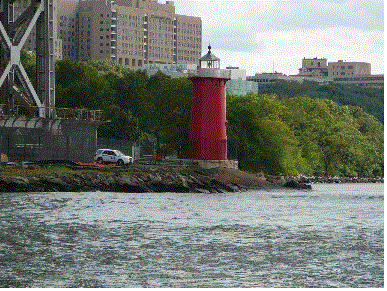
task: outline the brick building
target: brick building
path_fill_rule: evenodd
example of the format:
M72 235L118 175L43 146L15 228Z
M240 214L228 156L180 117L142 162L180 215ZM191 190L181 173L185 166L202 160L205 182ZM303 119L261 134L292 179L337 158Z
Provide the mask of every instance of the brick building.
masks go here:
M166 1L164 5L155 0L55 0L54 28L55 58L83 61L103 59L113 59L123 66L134 68L141 68L146 64L196 64L201 55L202 35L202 25L201 18L176 14L173 1ZM15 1L15 18L21 14L30 4L30 0ZM35 52L35 30L29 37L24 47L28 51Z
M84 61L102 59L114 59L121 65L133 68L141 68L146 64L185 64L189 63L196 64L201 54L202 30L202 23L199 17L186 16L176 14L173 1L167 1L164 5L155 0L118 0L114 1L98 0L87 0L83 1L73 0L58 0L57 10L58 26L58 38L62 40L63 48L63 58L68 59Z

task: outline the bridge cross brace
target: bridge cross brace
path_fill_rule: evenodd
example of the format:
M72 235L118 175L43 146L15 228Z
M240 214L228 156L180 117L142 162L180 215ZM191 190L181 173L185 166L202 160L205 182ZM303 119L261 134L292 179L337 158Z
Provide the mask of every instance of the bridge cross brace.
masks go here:
M14 22L7 24L8 31L0 20L0 41L6 56L0 68L0 88L7 78L13 87L9 88L13 95L23 102L29 110L36 109L38 112L39 117L54 117L55 113L54 108L55 104L54 81L54 58L52 50L53 46L53 29L52 25L53 11L53 0L32 0L30 5ZM43 45L39 46L43 48L43 51L37 53L37 66L39 56L41 59L41 68L37 67L38 72L43 70L43 74L37 75L38 81L38 94L31 82L21 61L21 51L35 24L38 29L45 31ZM13 78L8 77L13 73L15 72L23 88L23 93L13 82ZM10 0L2 0L2 3L0 12L8 13L8 11L4 11L5 4L9 4ZM38 41L40 41L37 36L36 41L36 46L38 51Z

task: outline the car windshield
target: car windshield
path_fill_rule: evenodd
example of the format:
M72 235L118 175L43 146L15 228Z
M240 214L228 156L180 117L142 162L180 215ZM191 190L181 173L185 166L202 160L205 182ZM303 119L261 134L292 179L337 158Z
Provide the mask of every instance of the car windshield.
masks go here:
M121 152L117 150L116 153L118 156L124 156L126 155Z

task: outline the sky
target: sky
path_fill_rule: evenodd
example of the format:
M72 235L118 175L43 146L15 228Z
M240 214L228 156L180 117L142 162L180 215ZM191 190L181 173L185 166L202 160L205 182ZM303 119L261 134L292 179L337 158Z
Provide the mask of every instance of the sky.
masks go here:
M277 71L289 75L297 74L303 58L325 58L330 62L335 62L339 60L365 62L371 63L371 74L384 74L384 4L382 0L229 0L174 0L176 13L186 15L202 17L202 54L207 53L209 42L212 47L212 53L221 59L221 67L232 66L237 66L241 69L245 69L248 76L257 73Z

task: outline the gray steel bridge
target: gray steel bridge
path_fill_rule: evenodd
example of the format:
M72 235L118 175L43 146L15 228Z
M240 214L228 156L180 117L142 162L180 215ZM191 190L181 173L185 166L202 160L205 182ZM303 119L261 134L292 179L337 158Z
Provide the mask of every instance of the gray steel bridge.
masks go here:
M101 110L88 110L68 109L64 111L55 107L55 80L54 45L54 0L29 0L29 5L16 19L14 11L15 3L23 0L0 0L0 162L63 159L88 162L92 160L96 147L96 131L101 122ZM34 87L21 62L21 50L35 26L36 30L36 71L37 83ZM20 106L29 110L28 117L24 116L26 111L19 115Z
M14 111L14 100L18 99L20 103L35 115L42 118L51 118L55 117L55 75L54 52L54 25L53 21L54 7L54 0L31 0L28 8L18 17L14 19L14 3L18 0L0 0L0 104L2 104L2 114L7 115L13 115ZM21 62L21 50L32 30L36 25L36 42L37 84L35 89ZM17 77L22 87L22 91L15 83Z

